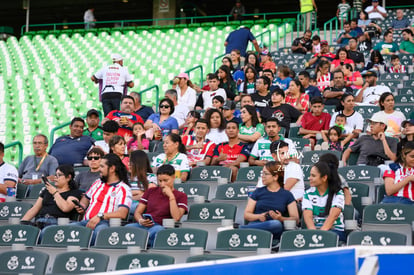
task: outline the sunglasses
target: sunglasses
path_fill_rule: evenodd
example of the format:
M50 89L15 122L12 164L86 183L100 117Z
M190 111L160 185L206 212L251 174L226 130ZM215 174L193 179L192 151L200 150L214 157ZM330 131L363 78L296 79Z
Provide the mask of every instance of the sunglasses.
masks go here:
M87 159L90 160L98 160L101 158L98 156L88 156Z
M164 108L167 109L171 107L168 105L160 105L160 108Z

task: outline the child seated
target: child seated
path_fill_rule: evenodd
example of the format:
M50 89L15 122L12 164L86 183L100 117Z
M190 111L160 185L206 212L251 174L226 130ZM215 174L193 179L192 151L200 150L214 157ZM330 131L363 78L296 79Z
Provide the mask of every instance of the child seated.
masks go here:
M352 134L348 134L344 140L340 141L340 138L342 134L342 129L338 126L334 126L329 129L329 130L321 132L324 142L328 142L329 148L328 146L328 150L333 151L338 151L342 152L344 148L345 145L351 140L353 136Z
M148 150L149 148L149 141L146 137L145 134L146 132L144 128L143 124L138 122L133 125L132 129L133 133L132 137L131 137L127 135L125 137L127 144L127 148L129 154L133 151L138 150Z
M389 68L389 72L392 73L406 73L406 69L405 66L400 63L400 60L398 56L396 55L392 55L391 58L391 62L392 66Z
M346 124L346 116L343 114L341 113L337 115L335 119L335 125L333 126L338 126L342 131L342 137L345 137L345 135L352 134L353 130L348 126Z
M320 37L318 35L314 35L312 39L312 53L316 54L320 53L321 48L320 41Z

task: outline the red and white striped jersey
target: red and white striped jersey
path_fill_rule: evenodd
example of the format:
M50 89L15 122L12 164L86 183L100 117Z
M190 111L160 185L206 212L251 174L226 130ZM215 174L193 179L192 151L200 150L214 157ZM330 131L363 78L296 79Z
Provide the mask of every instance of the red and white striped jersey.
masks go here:
M187 156L189 160L189 162L195 162L204 160L207 157L211 157L213 156L214 148L216 144L211 141L207 139L205 139L203 143L204 145L202 149L196 149L188 150L187 152ZM187 135L183 137L182 141L185 146L191 146L197 144L196 137L194 136Z
M414 175L414 168L408 168L400 167L398 170L394 171L390 169L385 171L383 177L385 178L389 177L393 179L394 179L394 184L396 184L400 182L406 178L407 176ZM395 196L400 197L404 197L414 201L414 182L409 182L409 183L404 186L404 187L394 194L392 195Z
M121 207L125 207L130 208L132 201L132 196L130 187L128 185L121 181L114 184L108 184L104 183L98 178L92 185L85 195L89 200L89 206L86 211L84 219L87 220L91 219L99 213L111 213L117 211Z
M405 65L401 65L399 69L394 68L393 66L389 68L389 72L392 73L406 73L406 70Z
M328 72L327 74L323 75L320 76L317 80L317 85L320 91L323 92L326 88L330 87L330 82L332 79L331 73Z

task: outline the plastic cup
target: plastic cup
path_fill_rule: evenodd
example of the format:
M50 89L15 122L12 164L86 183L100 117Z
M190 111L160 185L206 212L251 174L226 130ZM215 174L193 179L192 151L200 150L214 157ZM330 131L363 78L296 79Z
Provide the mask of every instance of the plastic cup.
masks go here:
M59 217L57 220L57 224L60 225L68 225L70 221L69 218Z
M284 224L284 229L287 230L295 230L296 228L296 221L294 220L286 220L282 223Z
M175 220L173 219L163 219L162 224L164 228L174 228L175 226Z
M372 200L371 197L361 197L361 204L364 206L372 204Z
M240 164L240 168L242 168L249 167L249 163L247 162L241 162Z
M228 183L228 179L226 178L218 178L217 180L219 185L222 184L227 184Z
M110 227L116 227L121 226L121 219L119 218L111 218L110 220L109 218L109 223Z
M80 246L73 245L69 245L68 247L67 245L67 252L73 252L80 251Z

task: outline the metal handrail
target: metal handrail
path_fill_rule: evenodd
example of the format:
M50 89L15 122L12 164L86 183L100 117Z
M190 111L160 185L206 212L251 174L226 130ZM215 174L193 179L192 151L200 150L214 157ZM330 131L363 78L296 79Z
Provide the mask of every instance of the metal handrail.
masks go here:
M329 44L331 45L333 41L332 39L333 33L332 28L332 24L335 23L335 34L337 34L338 28L338 19L336 16L325 22L324 27L324 40L327 40L327 26L329 25L330 40Z
M4 145L4 149L6 149L17 146L19 150L18 157L19 163L18 161L18 165L19 167L21 163L23 158L23 146L21 142L19 141L14 141L14 142Z
M203 87L203 75L204 77L203 67L202 65L198 65L185 71L185 73L189 74L193 71L198 70L196 69L200 69L200 82L199 87Z
M271 31L269 30L267 30L255 36L257 42L258 41L259 41L259 37L262 41L264 45L264 41L263 37L267 34L268 34L268 38L269 44L271 44ZM254 47L252 44L251 47ZM261 43L257 43L259 44ZM270 47L270 45L268 46Z
M159 95L159 90L160 90L158 85L153 85L145 89L140 91L139 94L141 95L153 89L157 90L156 91L156 96L155 105L156 111L158 111Z
M218 56L214 58L213 63L213 72L216 72L216 68L218 68L216 66L217 60L222 58L227 55L226 54L226 53L223 54Z
M125 23L149 23L158 26L160 21L166 21L189 20L191 24L198 20L215 19L225 18L225 22L230 22L233 15L213 15L211 16L201 16L185 17L165 18L145 19L123 20L100 21L92 22L96 25L103 24L119 24L122 29L125 25ZM66 23L59 23L37 24L30 24L29 27L51 27L55 30L57 30L57 26L73 26L77 25L84 26L86 22L68 22ZM297 11L290 12L275 12L267 13L245 14L244 18L262 16L265 21L267 16L268 17L272 16L296 14L299 12ZM21 30L21 35L23 35L25 31L26 25L22 25ZM243 20L239 21L239 22L243 23ZM248 18L244 20L249 20ZM212 21L217 21L216 19Z

